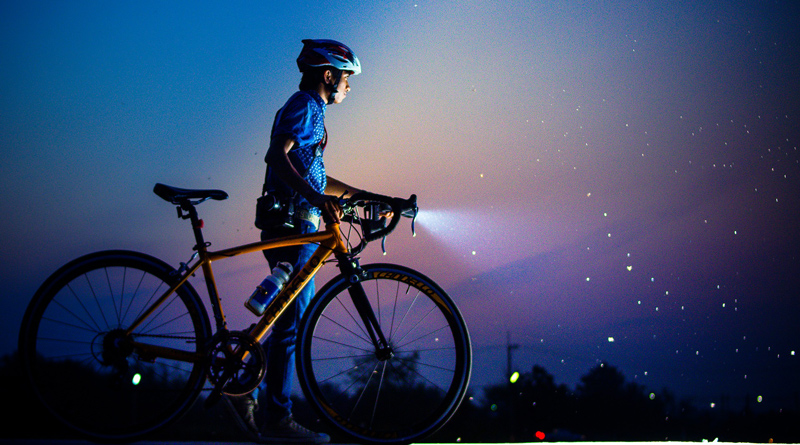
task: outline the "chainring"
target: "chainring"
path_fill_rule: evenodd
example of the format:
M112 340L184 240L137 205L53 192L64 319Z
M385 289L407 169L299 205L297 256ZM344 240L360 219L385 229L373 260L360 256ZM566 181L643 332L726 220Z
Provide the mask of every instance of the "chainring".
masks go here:
M216 334L213 340L213 345L208 352L208 379L216 388L221 382L222 392L229 395L243 395L251 392L260 384L266 372L266 355L260 343L247 333L239 331L224 331Z

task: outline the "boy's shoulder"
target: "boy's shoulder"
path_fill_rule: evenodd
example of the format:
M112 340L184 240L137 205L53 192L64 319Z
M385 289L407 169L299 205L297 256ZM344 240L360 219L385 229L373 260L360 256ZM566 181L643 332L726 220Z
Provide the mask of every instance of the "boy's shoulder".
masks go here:
M304 90L300 90L295 92L291 97L290 95L289 101L317 102L322 99L318 99L318 94L312 91Z
M321 99L318 95L311 91L305 91L301 90L294 93L287 101L284 108L321 108L323 104Z

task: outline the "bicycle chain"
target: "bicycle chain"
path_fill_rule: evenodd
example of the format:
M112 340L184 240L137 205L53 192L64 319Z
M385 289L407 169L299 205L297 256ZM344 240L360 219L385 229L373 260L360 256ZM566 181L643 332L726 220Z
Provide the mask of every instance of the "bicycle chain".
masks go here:
M196 341L196 337L177 336L173 335L155 334L133 334L132 337L138 337L159 338L163 338L174 339Z

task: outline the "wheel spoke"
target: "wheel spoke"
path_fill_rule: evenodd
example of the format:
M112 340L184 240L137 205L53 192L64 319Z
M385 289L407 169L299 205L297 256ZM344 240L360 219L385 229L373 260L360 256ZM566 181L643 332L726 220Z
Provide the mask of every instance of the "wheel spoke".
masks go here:
M20 334L20 354L24 369L37 396L57 418L75 430L101 441L130 441L171 421L187 409L199 394L205 380L204 365L160 357L141 357L131 345L131 340L144 337L148 343L196 354L203 348L210 333L210 323L198 296L188 284L178 290L172 298L151 314L133 336L126 335L125 324L133 313L143 314L158 295L169 287L171 268L157 259L132 252L114 251L88 255L76 260L58 270L39 290L26 313Z
M361 443L395 443L416 441L435 431L451 416L464 396L469 379L471 360L468 334L458 311L444 291L421 275L401 266L364 266L365 278L354 284L344 279L315 298L308 309L298 340L298 372L307 400L314 405L319 415ZM361 285L379 325L373 327L382 331L393 354L375 350L363 324L364 319L349 296L352 285Z

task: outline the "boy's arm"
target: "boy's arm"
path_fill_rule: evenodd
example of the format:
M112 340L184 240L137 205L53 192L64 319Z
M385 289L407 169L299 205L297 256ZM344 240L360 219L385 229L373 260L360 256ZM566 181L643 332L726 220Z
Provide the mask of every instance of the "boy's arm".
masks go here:
M304 197L310 202L314 194L317 194L309 184L301 176L289 159L288 153L296 144L295 140L290 137L286 136L277 140L269 147L266 158L267 163L271 166L273 170L284 183Z
M337 197L341 197L348 198L362 190L356 188L334 178L330 176L327 176L327 185L325 191L326 195L332 195Z
M308 184L294 167L288 156L289 151L293 148L296 143L294 139L286 136L271 144L267 153L267 161L272 167L281 180L285 182L289 187L296 191L308 201L313 206L319 208L322 212L324 219L328 222L339 223L343 213L337 197L318 193ZM338 185L343 183L334 180Z

